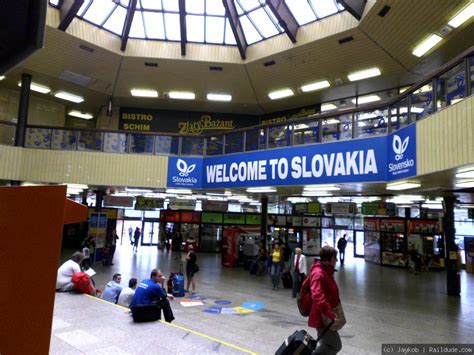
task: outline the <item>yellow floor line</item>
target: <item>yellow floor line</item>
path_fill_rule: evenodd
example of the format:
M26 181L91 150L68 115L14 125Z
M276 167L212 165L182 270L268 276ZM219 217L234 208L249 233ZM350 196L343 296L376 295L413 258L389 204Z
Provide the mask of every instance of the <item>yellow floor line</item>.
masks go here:
M258 354L258 353L251 351L218 339L200 332L175 324L165 322L164 320L160 320L161 323L195 334L199 336L207 338L211 340L246 353L254 355ZM120 308L120 309L129 311L129 308L118 305L112 303L91 295L83 294L85 296L95 300L100 301L113 306Z

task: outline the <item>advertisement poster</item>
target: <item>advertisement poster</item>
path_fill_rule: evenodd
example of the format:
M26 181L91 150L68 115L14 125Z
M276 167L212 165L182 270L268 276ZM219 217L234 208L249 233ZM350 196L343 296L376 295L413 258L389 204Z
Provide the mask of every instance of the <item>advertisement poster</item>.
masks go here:
M102 213L92 212L89 218L89 229L88 234L94 238L96 249L104 248L105 245L107 226L108 215L106 213Z
M375 231L366 231L364 234L364 255L365 261L380 264L380 233Z
M303 232L303 241L302 246L303 254L308 255L312 255L316 256L319 255L321 246L320 229L311 228L309 229L304 229Z

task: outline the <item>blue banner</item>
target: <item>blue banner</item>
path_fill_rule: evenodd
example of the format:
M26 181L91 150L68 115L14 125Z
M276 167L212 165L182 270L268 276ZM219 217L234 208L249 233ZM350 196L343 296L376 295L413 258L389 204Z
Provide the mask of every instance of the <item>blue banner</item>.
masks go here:
M388 153L387 180L389 181L414 176L416 175L416 125L413 124L405 128L397 131L388 136Z
M215 157L198 158L170 157L168 169L168 187L203 188L220 188L297 185L375 182L383 182L416 175L416 125L412 124L387 136L284 148L235 154Z

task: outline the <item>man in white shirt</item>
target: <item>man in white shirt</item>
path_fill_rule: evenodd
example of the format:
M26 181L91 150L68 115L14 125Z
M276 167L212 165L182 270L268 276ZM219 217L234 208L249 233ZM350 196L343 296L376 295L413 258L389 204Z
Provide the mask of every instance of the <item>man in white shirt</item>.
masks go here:
M294 280L292 293L292 297L295 298L298 293L300 292L302 284L307 274L307 269L305 256L302 253L302 248L295 248L294 265Z
M129 285L128 287L123 289L120 294L118 300L117 304L128 308L130 307L130 304L135 293L135 290L137 286L137 279L132 277L129 281Z
M71 257L71 258L60 266L57 273L56 290L61 292L65 292L74 291L75 287L71 280L74 273L81 272L80 264L84 258L83 252L76 251Z

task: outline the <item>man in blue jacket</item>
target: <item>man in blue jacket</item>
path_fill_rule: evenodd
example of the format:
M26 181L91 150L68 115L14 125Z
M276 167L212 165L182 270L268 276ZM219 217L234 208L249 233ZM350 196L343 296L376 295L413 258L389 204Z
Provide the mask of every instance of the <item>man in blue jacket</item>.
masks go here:
M174 317L168 298L172 300L175 298L166 292L162 285L166 279L160 270L153 269L150 275L150 279L143 280L138 286L136 290L130 306L132 313L135 306L141 306L146 305L155 306L162 310L165 318L166 322L171 323L174 319Z
M117 303L118 298L123 288L124 287L120 284L121 282L121 274L117 274L119 273L113 275L113 280L108 283L102 295L102 299L109 302L113 303Z

